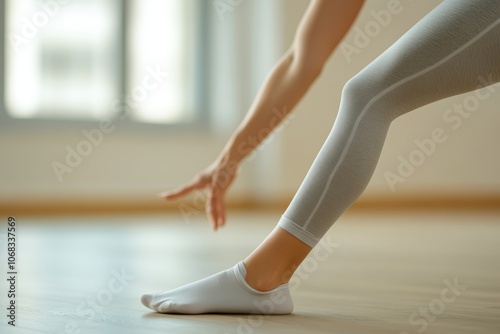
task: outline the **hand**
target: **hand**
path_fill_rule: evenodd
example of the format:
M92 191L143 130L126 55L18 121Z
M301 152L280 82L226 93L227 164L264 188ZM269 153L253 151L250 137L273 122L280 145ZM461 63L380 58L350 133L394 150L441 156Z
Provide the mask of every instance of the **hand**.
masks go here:
M168 200L173 200L188 194L196 190L201 190L207 188L208 194L206 205L206 212L211 222L212 226L215 231L220 227L225 226L226 214L226 210L224 198L226 192L236 176L238 165L235 163L227 163L226 158L216 162L200 173L195 176L192 181L177 189L159 194L159 197Z

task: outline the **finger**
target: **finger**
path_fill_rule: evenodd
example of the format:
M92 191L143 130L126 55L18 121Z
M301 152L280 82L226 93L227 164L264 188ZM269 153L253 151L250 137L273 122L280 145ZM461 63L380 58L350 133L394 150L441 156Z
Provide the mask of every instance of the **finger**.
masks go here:
M217 229L217 224L215 212L215 206L214 206L211 194L209 194L209 197L206 203L206 213L209 219L212 226L212 228L215 232Z
M172 191L168 191L158 194L159 197L165 199L169 200L178 198L188 194L189 193L195 190L201 189L204 188L205 184L200 180L196 180L186 185Z
M218 198L216 194L214 194L212 198L210 199L211 205L211 209L212 207L211 213L213 217L213 221L214 225L215 225L214 230L217 231L219 227L219 218L220 220L219 213L218 202Z
M214 181L211 186L212 186L214 197L214 201L213 205L215 206L215 211L217 219L216 222L218 228L223 227L225 224L226 217L224 197L225 191L228 187L232 181L230 175L222 174L218 173L214 179Z
M225 225L226 218L226 214L224 198L224 192L220 191L216 191L215 194L214 198L214 202L212 204L215 208L214 212L217 226L217 230Z
M223 226L225 222L224 201L224 197L225 189L227 186L227 179L221 178L220 174L215 177L216 181L212 183L212 193L211 204L215 222L217 226L217 229Z
M218 222L218 226L219 228L224 226L226 221L226 209L224 200L223 196L219 196L218 205L218 215L219 219Z

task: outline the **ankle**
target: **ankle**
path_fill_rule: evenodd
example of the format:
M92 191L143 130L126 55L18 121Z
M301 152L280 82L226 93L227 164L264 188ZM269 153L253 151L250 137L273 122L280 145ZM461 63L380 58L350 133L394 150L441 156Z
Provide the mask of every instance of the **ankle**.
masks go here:
M267 292L272 290L281 285L287 283L285 282L280 282L279 280L275 280L267 278L266 279L260 278L255 278L249 277L248 274L245 280L249 286L258 291L263 292Z
M287 232L279 227L276 227L273 231L260 246L246 258L244 262L247 272L245 279L250 286L259 291L268 291L273 289L282 284L287 283L290 279L294 272L310 251L310 247Z
M291 274L287 275L277 268L272 270L263 268L256 267L250 264L249 266L245 261L246 268L247 272L245 279L248 285L249 285L256 290L263 292L269 291L283 284L286 284L290 278Z

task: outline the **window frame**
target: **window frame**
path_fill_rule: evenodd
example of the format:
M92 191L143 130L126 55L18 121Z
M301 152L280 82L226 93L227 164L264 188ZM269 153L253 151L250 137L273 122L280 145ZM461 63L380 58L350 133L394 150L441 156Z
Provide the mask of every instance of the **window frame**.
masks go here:
M208 89L206 89L208 74L209 57L210 53L208 39L211 21L207 1L197 0L199 4L196 15L199 22L196 34L197 56L194 66L197 77L195 90L197 99L194 119L188 122L168 123L150 123L135 121L128 117L123 119L113 118L112 123L117 125L115 132L127 131L144 132L159 131L163 132L192 131L205 131L209 128L210 110ZM110 119L83 120L31 118L20 119L8 115L5 99L5 89L6 81L5 77L6 25L6 1L0 1L0 130L14 131L18 130L35 131L56 131L63 130L79 131L99 127L100 123ZM128 21L129 5L127 0L120 0L119 5L119 23L120 27L119 46L120 52L118 79L120 83L118 89L120 97L127 94L128 80L128 44L127 40L128 32Z

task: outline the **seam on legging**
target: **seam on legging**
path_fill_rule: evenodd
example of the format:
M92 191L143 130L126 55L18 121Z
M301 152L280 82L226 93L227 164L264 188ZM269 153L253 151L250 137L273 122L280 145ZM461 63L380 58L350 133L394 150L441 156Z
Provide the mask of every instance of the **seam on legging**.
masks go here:
M346 145L344 148L338 161L329 177L324 189L315 207L306 221L303 228L306 229L322 202L338 169L342 163L349 149L360 122L372 104L376 102L380 98L389 92L410 81L442 65L466 49L496 26L500 21L500 19L498 19L473 38L456 50L438 62L408 77L403 79L387 88L378 94L369 101L357 118L353 128L350 134Z
M306 230L302 227L286 216L282 215L281 219L279 220L278 225L279 226L312 248L319 242L319 239L310 232Z

